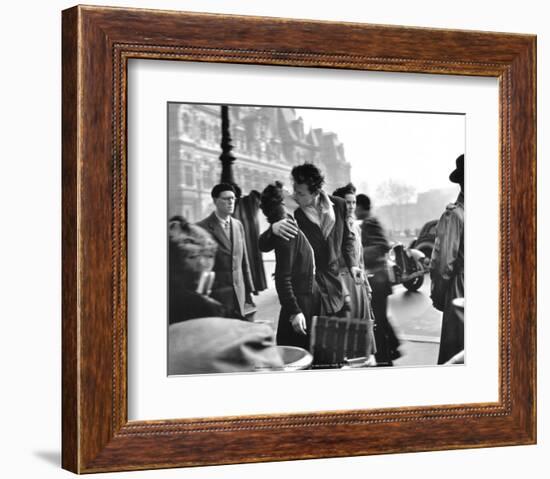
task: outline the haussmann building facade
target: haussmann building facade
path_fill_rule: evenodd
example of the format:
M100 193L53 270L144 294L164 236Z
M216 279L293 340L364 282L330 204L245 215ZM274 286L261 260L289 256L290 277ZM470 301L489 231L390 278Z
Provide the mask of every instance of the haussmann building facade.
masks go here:
M236 159L233 165L234 179L241 189L243 196L254 190L261 191L271 182L278 180L290 188L290 172L293 166L307 161L318 165L325 174L327 193L350 181L350 165L345 158L343 145L335 134L316 127L305 133L302 119L293 108L229 106L230 130L233 148L232 153ZM200 220L209 214L213 209L210 193L212 187L220 181L221 165L219 158L221 151L221 107L217 105L170 103L168 109L168 188L169 192L168 215L181 215L193 222Z

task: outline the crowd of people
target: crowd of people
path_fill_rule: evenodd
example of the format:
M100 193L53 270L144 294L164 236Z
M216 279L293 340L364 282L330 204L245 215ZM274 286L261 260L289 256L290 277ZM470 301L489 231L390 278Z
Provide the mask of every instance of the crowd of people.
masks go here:
M381 224L371 213L371 202L367 195L359 194L351 183L329 193L324 190L324 175L316 165L305 163L292 168L292 193L277 180L253 197L255 204L264 214L269 226L263 233L245 228L235 213L239 190L232 184L222 183L215 186L211 193L215 211L206 218L193 225L180 216L171 218L169 224L170 256L169 281L169 357L169 370L175 373L252 370L281 367L280 359L274 352L274 345L286 345L309 349L312 339L312 321L315 316L358 319L368 324L364 366L391 366L400 355L400 342L388 317L388 297L392 292L385 259L390 247ZM461 185L461 194L455 203L447 207L439 223L431 268L433 305L444 313L439 363L445 362L463 349L463 324L453 314L452 299L463 296L464 286L463 261L464 184L463 175L463 154L449 180ZM250 249L258 254L273 251L275 258L274 280L280 307L275 336L269 325L253 322L255 285L250 266ZM186 349L204 349L202 356L190 358ZM188 344L191 330L195 346ZM220 318L233 320L219 323ZM216 330L222 335L214 339Z

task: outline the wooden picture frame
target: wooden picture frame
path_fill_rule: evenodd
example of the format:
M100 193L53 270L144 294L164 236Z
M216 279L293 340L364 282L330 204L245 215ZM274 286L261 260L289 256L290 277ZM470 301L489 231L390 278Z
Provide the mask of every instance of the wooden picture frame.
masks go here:
M447 30L159 11L77 6L63 12L62 57L63 250L62 465L67 470L82 473L329 457L526 444L536 443L536 37L528 35ZM131 58L275 65L495 77L499 79L500 132L499 402L489 403L214 418L127 422L127 350L126 114L127 60Z

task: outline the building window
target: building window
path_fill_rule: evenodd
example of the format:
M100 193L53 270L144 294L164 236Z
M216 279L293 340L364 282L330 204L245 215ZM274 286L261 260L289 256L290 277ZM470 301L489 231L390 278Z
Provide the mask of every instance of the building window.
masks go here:
M280 153L279 145L277 143L273 142L271 142L269 150L270 158L275 159L276 159L279 157Z
M243 150L242 139L242 135L240 131L236 130L234 130L233 134L232 132L233 143L236 149L241 151Z
M255 142L253 146L253 155L257 158L259 158L261 155L261 148L259 143L257 142Z
M182 116L182 122L181 124L183 133L187 134L189 133L190 125L190 119L189 114L185 112Z
M205 189L209 189L213 187L213 183L212 176L213 171L212 168L207 168L202 171L202 176L203 188Z
M195 178L193 165L184 165L184 185L190 187L194 186L195 184Z
M205 141L207 137L207 127L205 122L203 121L201 121L199 126L199 130L200 140Z
M265 118L261 118L258 126L258 130L259 138L262 139L266 137L267 131L267 122Z
M208 141L211 143L215 143L216 141L216 129L214 125L210 125L208 129Z
M179 157L181 160L185 160L189 155L186 151L186 146L184 145L180 145L179 148Z

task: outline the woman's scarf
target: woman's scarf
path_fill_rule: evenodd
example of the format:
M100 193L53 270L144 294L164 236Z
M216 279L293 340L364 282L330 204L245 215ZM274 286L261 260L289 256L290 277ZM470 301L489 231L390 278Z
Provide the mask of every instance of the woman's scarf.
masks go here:
M314 203L316 204L301 208L308 219L319 226L325 239L329 236L336 222L335 217L334 206L328 195L325 191L320 190L318 197Z

